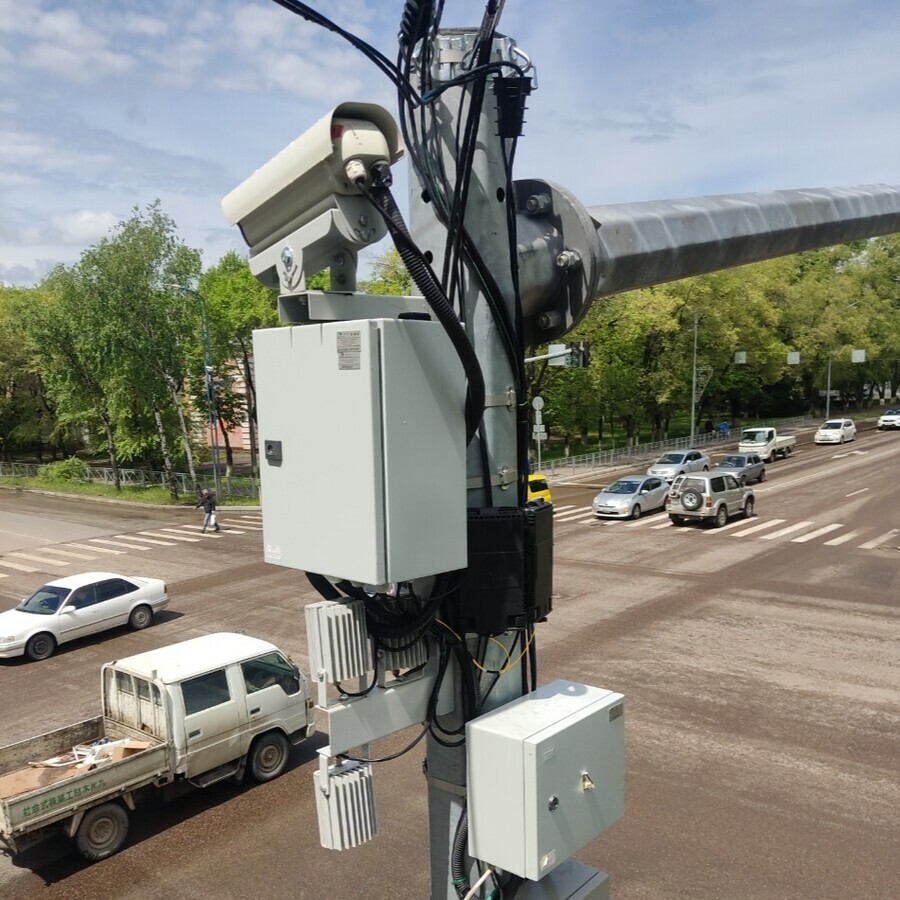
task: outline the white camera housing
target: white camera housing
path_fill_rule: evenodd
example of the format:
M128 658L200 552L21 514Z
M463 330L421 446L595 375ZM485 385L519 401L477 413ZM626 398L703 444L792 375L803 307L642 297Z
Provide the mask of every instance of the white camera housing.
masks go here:
M282 295L305 290L305 277L333 264L337 255L340 265L352 270L352 280L341 285L342 290L354 290L357 249L380 240L385 234L384 222L345 173L348 162L357 161L368 171L374 162L394 163L403 156L398 126L389 112L376 104L348 102L340 104L223 198L222 207L227 222L238 225L249 248L251 270L265 285L280 288Z

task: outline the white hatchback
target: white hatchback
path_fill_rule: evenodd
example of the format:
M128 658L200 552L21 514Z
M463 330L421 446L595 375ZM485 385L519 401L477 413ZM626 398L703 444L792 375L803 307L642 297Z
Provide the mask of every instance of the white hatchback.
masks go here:
M857 429L854 423L851 419L841 418L843 419L829 419L820 426L815 435L814 440L815 444L826 444L833 443L842 444L846 441L851 441L855 439Z
M57 579L42 586L12 609L0 614L0 659L24 655L33 660L44 659L52 655L58 644L118 626L127 625L134 629L145 629L151 622L154 614L168 605L167 586L161 579L127 576L103 572L89 572Z

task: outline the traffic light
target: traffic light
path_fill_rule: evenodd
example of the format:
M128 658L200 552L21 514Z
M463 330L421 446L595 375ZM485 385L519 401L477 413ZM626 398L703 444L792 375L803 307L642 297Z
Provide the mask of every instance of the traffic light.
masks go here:
M585 341L579 341L570 345L569 349L570 351L569 355L566 359L566 368L588 368L589 364L589 342Z

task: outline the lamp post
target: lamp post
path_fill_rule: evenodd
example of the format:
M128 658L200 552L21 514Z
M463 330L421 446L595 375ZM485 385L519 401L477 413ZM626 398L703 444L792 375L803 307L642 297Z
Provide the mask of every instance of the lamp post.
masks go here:
M699 315L695 313L694 320L693 347L692 377L691 398L690 423L690 444L692 448L695 443L695 436L696 424L695 417L697 397L697 365L698 333Z
M208 412L208 427L212 450L212 458L214 482L216 497L220 497L218 421L212 360L211 345L205 298L198 290L181 285L169 285L183 294L190 294L199 300L201 312L201 337L203 360L205 393Z

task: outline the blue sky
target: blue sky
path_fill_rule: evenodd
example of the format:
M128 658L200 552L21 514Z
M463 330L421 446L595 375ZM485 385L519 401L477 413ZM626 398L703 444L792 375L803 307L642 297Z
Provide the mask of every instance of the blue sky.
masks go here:
M0 283L32 285L57 263L71 263L133 209L159 197L187 243L203 250L204 265L213 265L228 249L244 250L239 234L223 221L221 197L341 100L368 100L394 108L393 93L381 75L347 44L267 0L158 0L154 4L121 0L0 0ZM535 62L539 79L517 155L516 176L550 178L570 188L585 205L771 189L900 182L900 60L900 4L871 0L758 0L754 4L720 0L507 0L500 30L513 37ZM401 0L321 0L313 5L394 58ZM444 25L478 25L484 5L470 0L446 0Z

